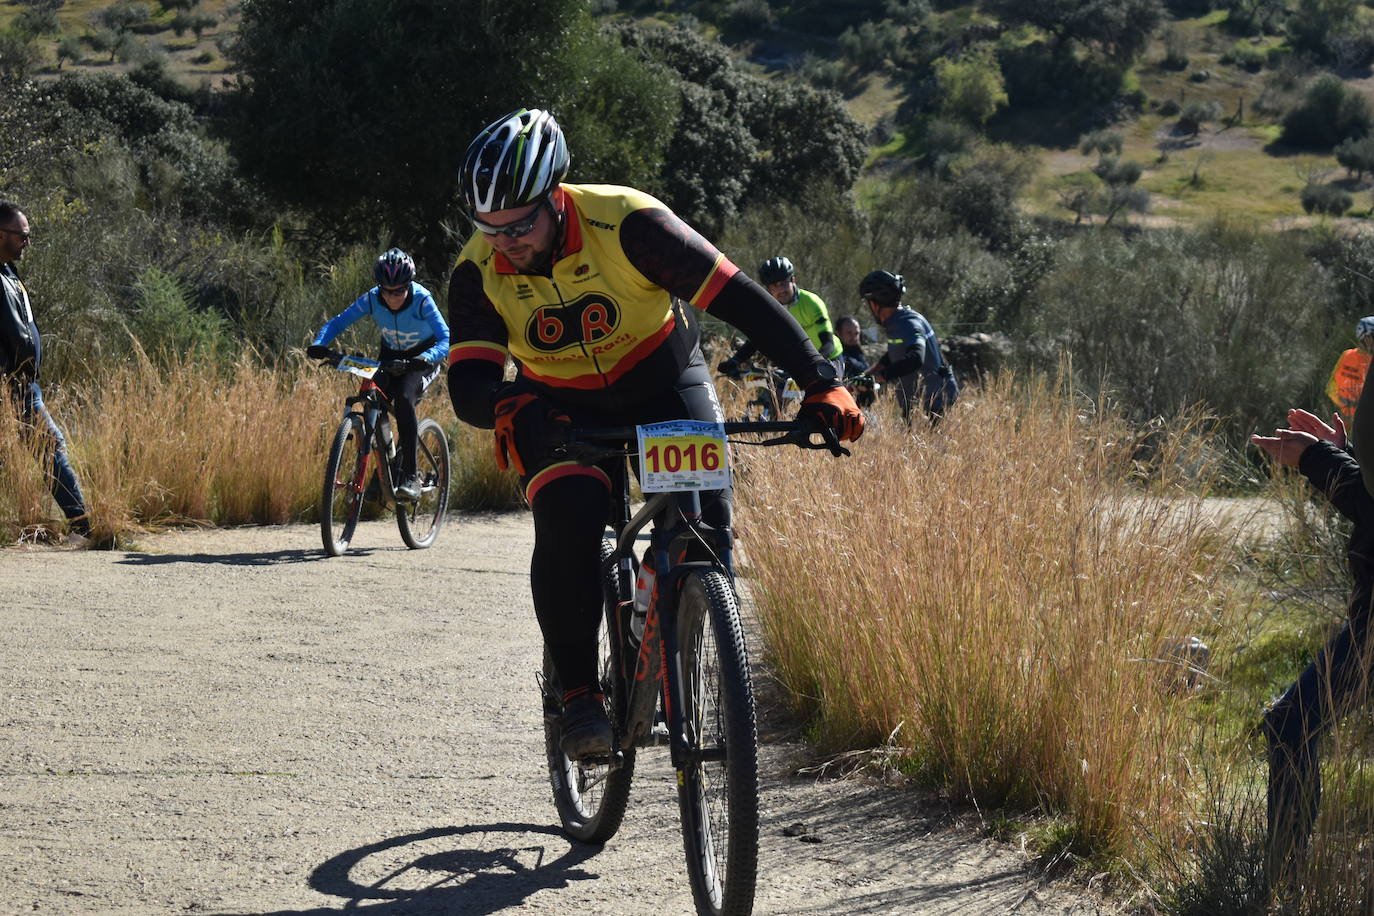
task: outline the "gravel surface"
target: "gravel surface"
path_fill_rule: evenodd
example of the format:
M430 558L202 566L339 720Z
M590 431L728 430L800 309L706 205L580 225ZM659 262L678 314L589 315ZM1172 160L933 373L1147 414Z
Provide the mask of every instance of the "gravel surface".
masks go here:
M629 813L619 833L604 849L571 843L559 831L544 767L540 706L534 679L540 649L526 578L532 533L528 516L517 513L454 519L429 551L407 551L390 521L366 522L345 558L324 559L313 526L258 527L148 537L141 551L102 552L25 546L0 551L4 643L0 678L0 913L87 914L686 914L692 912L667 749L642 751ZM796 775L805 750L772 718L764 716L762 850L756 914L1097 913L1110 910L1069 891L1036 882L1020 853L983 838L923 796L863 780L820 780Z

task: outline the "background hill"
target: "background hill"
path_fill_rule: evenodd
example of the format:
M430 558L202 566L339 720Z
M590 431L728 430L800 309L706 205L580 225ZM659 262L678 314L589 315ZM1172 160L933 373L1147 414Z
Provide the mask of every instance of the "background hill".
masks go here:
M1374 81L1366 61L1370 10L1356 3L1322 4L1328 24L1316 40L1293 33L1292 20L1312 15L1313 3L1247 0L1194 0L1161 5L1130 61L1120 61L1119 83L1080 93L1067 86L1002 99L969 125L988 138L1033 151L1039 167L1021 202L1027 212L1073 221L1078 213L1062 204L1075 190L1097 186L1093 158L1078 151L1079 141L1092 130L1112 129L1122 136L1121 156L1142 166L1136 185L1149 194L1148 209L1133 218L1156 226L1234 213L1282 228L1311 223L1300 194L1308 185L1330 185L1353 195L1349 211L1363 218L1374 206L1368 179L1345 172L1329 146L1284 143L1282 123L1304 79L1327 67L1363 98L1374 98ZM921 133L939 83L934 66L996 40L998 64L1005 72L1009 43L1027 42L1034 29L1022 23L1009 32L997 19L998 4L847 3L821 13L819 4L745 0L683 3L600 0L591 6L603 22L631 19L647 24L686 28L724 45L748 70L772 80L799 80L842 93L848 112L869 131L869 172L879 174L931 152ZM0 7L0 66L7 74L48 78L71 71L124 74L149 69L162 71L191 90L219 89L237 70L231 53L241 15L241 4L227 0L104 3L99 0L4 0ZM1186 108L1212 114L1200 123L1179 121Z

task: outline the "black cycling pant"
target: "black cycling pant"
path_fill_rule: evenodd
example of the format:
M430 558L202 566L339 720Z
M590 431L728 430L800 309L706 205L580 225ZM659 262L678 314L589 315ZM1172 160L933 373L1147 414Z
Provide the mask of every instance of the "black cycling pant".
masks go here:
M1371 608L1358 609L1265 715L1263 725L1269 746L1267 865L1271 879L1290 869L1306 847L1316 819L1321 793L1319 741L1337 719L1367 701L1370 680L1374 673L1374 648L1371 644Z
M412 369L401 375L379 372L374 376L374 381L391 402L396 421L396 432L400 449L400 471L403 477L416 473L417 455L418 422L416 406L428 387L438 375L440 367L436 365L427 369Z
M596 642L603 604L599 559L600 544L609 519L611 502L606 480L616 481L616 468L609 466L601 469L602 476L580 473L561 476L537 488L531 499L535 528L535 543L530 570L532 599L543 637L565 692L586 687L600 693ZM634 407L610 413L564 407L575 427L628 426L683 418L716 421L723 419L709 373L700 358L688 366L673 388ZM714 528L730 526L732 490L702 493L703 520ZM522 486L535 481L546 462L522 479Z

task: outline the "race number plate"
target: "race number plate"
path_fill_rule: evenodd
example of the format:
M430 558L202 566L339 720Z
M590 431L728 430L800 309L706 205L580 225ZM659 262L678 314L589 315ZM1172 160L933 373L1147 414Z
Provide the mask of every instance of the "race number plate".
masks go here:
M637 427L640 462L640 487L644 492L703 490L716 490L726 488L730 482L726 436L723 424L703 421L677 420Z
M380 364L377 360L344 355L341 359L337 367L341 371L347 372L366 379L372 378L377 371Z

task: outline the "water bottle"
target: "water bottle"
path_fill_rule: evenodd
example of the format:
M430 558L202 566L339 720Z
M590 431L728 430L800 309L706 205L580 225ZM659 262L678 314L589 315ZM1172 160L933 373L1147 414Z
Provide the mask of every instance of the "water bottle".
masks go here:
M396 452L396 446L389 419L389 415L382 413L378 421L382 439L385 444L388 459L394 459Z
M647 552L636 578L633 612L631 619L631 632L635 643L639 644L643 637L647 614L655 586L656 573L651 563L651 557Z

